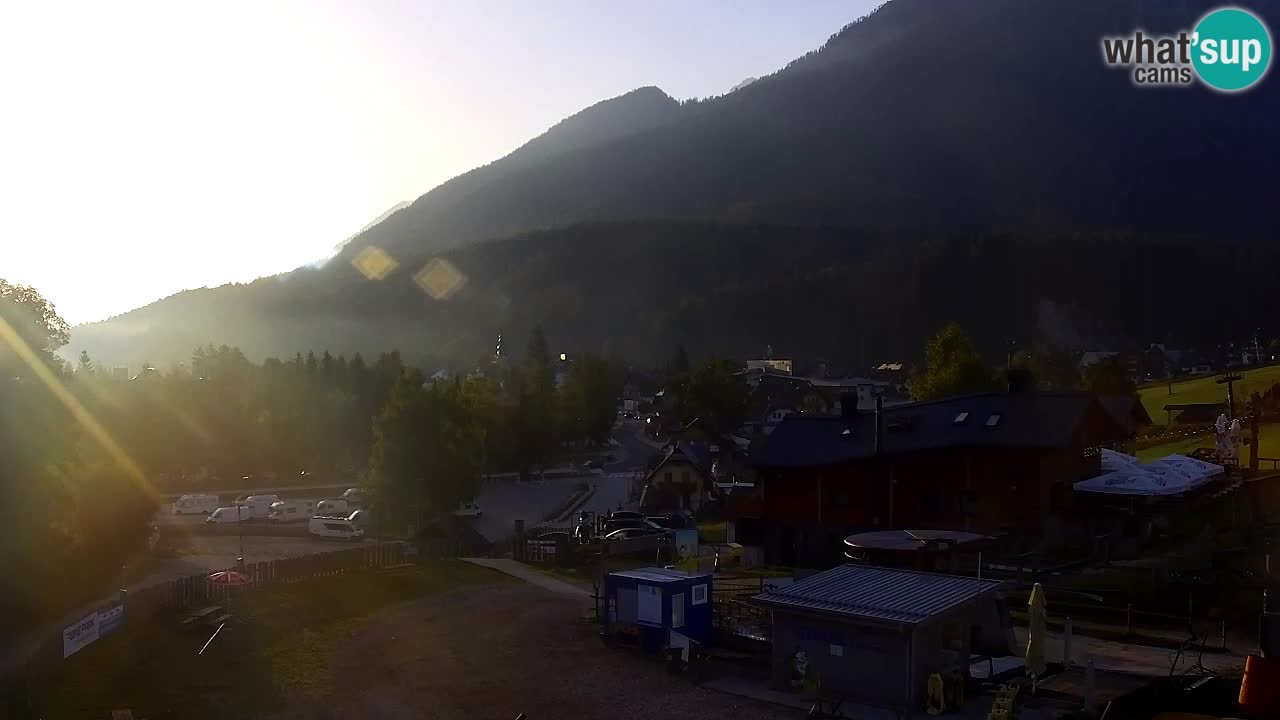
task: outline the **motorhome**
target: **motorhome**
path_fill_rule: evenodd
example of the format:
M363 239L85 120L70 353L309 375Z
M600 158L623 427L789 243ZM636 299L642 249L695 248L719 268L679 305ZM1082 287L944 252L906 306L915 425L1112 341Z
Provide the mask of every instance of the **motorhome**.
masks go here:
M308 526L308 533L316 537L325 538L344 539L352 541L358 541L364 536L364 531L356 526L344 516L318 516L311 519Z
M251 495L245 498L243 504L249 509L250 517L257 518L268 518L272 505L281 499L275 494L264 494L262 495Z
M250 508L245 506L230 506L215 509L206 519L206 523L234 523L243 520L248 520L252 518Z
M217 509L219 500L216 495L200 494L184 494L175 501L171 507L173 515L198 514L208 514Z
M274 522L291 522L309 520L315 513L315 502L310 500L285 500L272 503L268 519Z

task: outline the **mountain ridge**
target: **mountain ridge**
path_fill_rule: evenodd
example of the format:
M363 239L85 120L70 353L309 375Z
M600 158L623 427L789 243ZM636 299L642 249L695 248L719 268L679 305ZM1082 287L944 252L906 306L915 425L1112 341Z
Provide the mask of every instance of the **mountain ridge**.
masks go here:
M641 88L582 110L500 159L438 186L352 241L328 268L258 282L290 284L287 291L264 293L258 283L163 302L200 315L203 338L174 314L150 309L116 323L76 329L89 340L145 320L151 332L198 343L235 340L238 328L269 321L288 325L279 346L412 346L465 357L483 344L422 299L407 278L431 258L483 257L508 274L488 285L473 265L463 297L485 289L522 313L544 312L551 319L585 287L595 288L602 308L633 289L622 283L583 284L574 272L612 273L615 250L658 275L631 282L671 283L701 284L676 266L690 259L660 241L663 227L693 243L729 243L718 250L732 257L734 239L766 226L771 242L786 244L793 235L847 244L863 233L919 252L880 260L915 266L932 264L957 236L1044 238L1096 248L1104 237L1162 237L1200 265L1213 262L1187 236L1245 266L1233 244L1260 244L1277 226L1269 213L1270 157L1280 155L1280 126L1270 120L1280 107L1274 78L1243 94L1226 97L1201 88L1140 89L1100 60L1100 37L1140 28L1169 33L1192 23L1211 3L1082 0L1069 6L1033 0L989 0L946 3L894 0L834 34L822 47L735 91L708 100L677 102L655 87ZM401 262L400 274L371 291L346 262L366 247L377 247ZM580 257L523 268L512 265L534 244L578 237ZM1049 300L1070 306L1110 292L1083 267L1072 292L1059 291ZM1120 308L1111 324L1130 332L1161 333L1161 328ZM643 233L655 233L654 252L668 253L665 266L635 258ZM1032 240L1025 262L1032 265L1060 253ZM499 332L500 309L473 322L475 332ZM583 342L594 343L603 320L585 312ZM810 246L807 273L820 273L827 259ZM675 342L679 334L671 328L647 336L653 345ZM1003 315L1024 334L1030 325L1020 308ZM1280 1L1243 2L1275 18ZM896 335L886 335L886 350L919 346ZM1261 300L1245 308L1259 320L1275 304ZM670 290L694 306L706 303L676 284ZM625 228L626 247L613 249L616 233L602 228ZM757 248L765 270L783 259ZM762 281L743 298L755 303L769 283ZM1037 305L1038 295L1024 288L1017 301ZM932 318L935 299L928 298L916 310ZM1130 305L1147 307L1145 297L1124 298ZM334 303L339 298L358 306L353 313ZM1144 271L1121 253L1130 273ZM526 283L534 277L560 294ZM733 265L753 277L761 268ZM1147 277L1127 281L1148 289Z

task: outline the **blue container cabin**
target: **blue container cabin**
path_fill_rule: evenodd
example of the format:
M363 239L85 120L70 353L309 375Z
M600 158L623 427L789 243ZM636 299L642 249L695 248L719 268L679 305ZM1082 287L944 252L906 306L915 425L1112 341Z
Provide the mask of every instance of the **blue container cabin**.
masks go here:
M713 621L712 600L712 575L708 573L691 573L661 568L651 567L610 573L606 576L604 589L603 634L605 641L632 639L646 652L659 653L671 647L688 647L688 640L706 645L711 638Z

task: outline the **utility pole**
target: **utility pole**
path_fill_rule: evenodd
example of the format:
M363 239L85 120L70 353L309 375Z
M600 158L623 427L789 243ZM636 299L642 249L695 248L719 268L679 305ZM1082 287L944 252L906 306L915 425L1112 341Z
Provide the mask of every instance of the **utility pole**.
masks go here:
M1234 382L1242 380L1242 376L1230 370L1228 370L1223 377L1215 381L1219 384L1225 384L1227 388L1228 414L1228 419L1235 419L1234 392Z

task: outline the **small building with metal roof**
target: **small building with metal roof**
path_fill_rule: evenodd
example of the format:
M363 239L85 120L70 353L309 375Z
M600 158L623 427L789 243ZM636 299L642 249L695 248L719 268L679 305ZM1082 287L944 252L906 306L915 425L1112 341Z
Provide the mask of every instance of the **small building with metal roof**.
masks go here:
M973 651L1000 656L1014 655L1012 629L1003 600L999 595L1000 581L853 564L847 564L756 596L752 602L770 610L772 630L772 681L780 688L818 684L823 691L864 703L891 708L910 714L923 706L930 674L967 673Z

